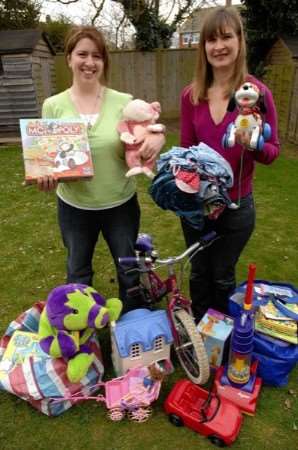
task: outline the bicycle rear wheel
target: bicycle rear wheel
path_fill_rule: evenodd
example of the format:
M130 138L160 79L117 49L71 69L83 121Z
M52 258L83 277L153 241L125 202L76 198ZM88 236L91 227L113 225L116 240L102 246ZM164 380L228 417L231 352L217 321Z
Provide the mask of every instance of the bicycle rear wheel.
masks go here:
M185 371L189 379L196 384L202 384L207 383L210 373L208 358L202 338L196 327L192 317L186 310L181 309L179 310L173 311L172 315L178 338L174 345L175 350L181 365Z

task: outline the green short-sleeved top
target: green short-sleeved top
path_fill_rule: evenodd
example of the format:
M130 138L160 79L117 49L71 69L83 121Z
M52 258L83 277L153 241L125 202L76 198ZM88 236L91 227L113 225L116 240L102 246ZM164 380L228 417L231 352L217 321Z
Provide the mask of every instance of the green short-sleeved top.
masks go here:
M117 206L125 202L134 195L136 188L135 180L131 178L126 178L125 174L128 169L125 160L123 143L119 140L119 135L117 131L117 125L121 118L123 107L132 99L131 95L116 91L109 88L105 88L103 96L102 107L98 118L90 130L88 130L88 137L91 150L94 169L94 176L91 180L79 181L64 183L59 183L57 190L57 195L68 204L84 209L102 209ZM74 118L81 118L70 97L69 88L66 91L46 99L43 105L42 114L42 118L61 118L65 119Z

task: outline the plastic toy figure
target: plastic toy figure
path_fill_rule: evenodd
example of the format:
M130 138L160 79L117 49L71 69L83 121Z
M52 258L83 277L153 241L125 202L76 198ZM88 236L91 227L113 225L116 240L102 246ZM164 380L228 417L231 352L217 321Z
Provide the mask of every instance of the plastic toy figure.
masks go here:
M271 128L268 123L264 123L261 114L265 113L266 109L264 101L264 97L255 84L246 81L235 93L231 99L227 108L230 113L235 109L236 105L239 110L239 114L234 122L228 126L226 134L224 134L222 141L222 146L225 148L233 147L236 143L236 137L238 132L248 132L250 140L249 148L253 150L262 150L265 141L271 137Z

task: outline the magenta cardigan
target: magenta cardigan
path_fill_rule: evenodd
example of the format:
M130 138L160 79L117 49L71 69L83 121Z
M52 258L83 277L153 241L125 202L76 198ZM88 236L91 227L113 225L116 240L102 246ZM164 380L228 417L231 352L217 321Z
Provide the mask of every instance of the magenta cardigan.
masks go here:
M234 121L238 113L236 108L234 112L226 112L222 121L218 124L214 123L210 113L208 102L204 101L196 105L193 105L190 98L190 85L183 89L181 96L180 139L180 145L187 148L192 145L196 145L201 142L205 143L222 155L231 165L234 175L234 185L229 191L230 196L233 201L246 196L252 192L254 166L256 161L265 164L270 164L279 156L280 147L277 132L277 115L271 91L262 82L249 75L248 80L255 83L265 95L265 102L267 110L264 120L270 124L272 133L270 140L265 143L262 151L253 151L245 150L243 154L243 160L242 173L240 173L242 146L237 144L232 148L224 149L221 144L222 138L226 131L228 124Z

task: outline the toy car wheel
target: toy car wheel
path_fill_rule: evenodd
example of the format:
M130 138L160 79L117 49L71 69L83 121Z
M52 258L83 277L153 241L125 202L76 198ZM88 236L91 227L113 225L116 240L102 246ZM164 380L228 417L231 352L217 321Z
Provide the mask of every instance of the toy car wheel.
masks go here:
M113 408L109 410L107 414L110 420L115 421L121 421L124 417L124 412L119 408Z
M226 444L223 439L222 439L215 435L210 435L212 436L208 436L208 439L215 445L219 447L221 447L221 448L226 446Z
M169 414L169 421L174 425L178 427L182 427L184 425L183 421L178 415L174 414Z
M129 420L130 420L141 423L147 421L152 414L152 408L148 406L149 407L144 407L136 408L136 409L129 412L128 411L128 416Z
M210 374L209 363L204 343L201 336L196 327L192 316L184 309L174 311L172 316L177 333L177 338L174 347L180 363L190 380L196 384L203 384L207 382Z

